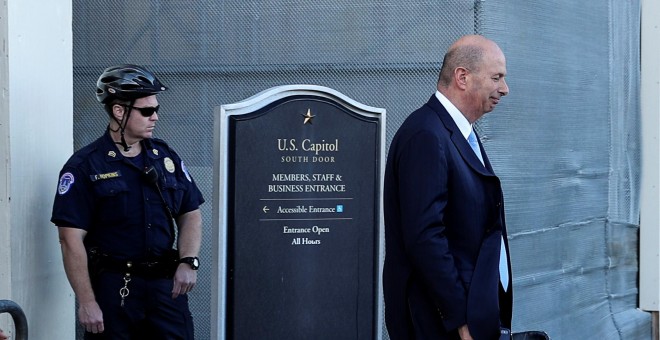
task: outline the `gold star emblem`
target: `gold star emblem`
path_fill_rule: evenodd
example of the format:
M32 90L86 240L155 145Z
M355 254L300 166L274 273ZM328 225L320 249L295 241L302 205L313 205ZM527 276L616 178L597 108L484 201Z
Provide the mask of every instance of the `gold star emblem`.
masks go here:
M302 115L304 117L304 121L303 124L308 124L306 123L312 124L312 119L316 116L311 114L311 109L308 109L307 113Z

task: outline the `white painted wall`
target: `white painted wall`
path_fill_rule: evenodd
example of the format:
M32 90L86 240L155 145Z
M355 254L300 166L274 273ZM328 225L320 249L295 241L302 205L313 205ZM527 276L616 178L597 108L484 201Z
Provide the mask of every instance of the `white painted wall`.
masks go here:
M10 292L10 270L9 265L11 261L10 242L9 213L9 204L8 200L9 196L9 167L8 163L9 155L9 124L8 81L7 31L7 2L0 2L0 119L0 299L8 299L6 292ZM6 313L0 316L0 329L7 329L7 320Z
M72 152L73 139L72 78L72 0L5 0L1 6L2 25L0 29L3 53L0 61L2 98L0 106L0 155L4 161L0 169L0 268L0 299L10 299L21 305L28 319L30 339L75 339L74 301L73 294L64 274L56 229L49 221L59 170Z
M642 174L641 191L640 262L640 307L645 310L658 312L660 305L660 141L659 129L660 125L660 38L660 3L656 0L642 0L641 60L641 100L642 122Z

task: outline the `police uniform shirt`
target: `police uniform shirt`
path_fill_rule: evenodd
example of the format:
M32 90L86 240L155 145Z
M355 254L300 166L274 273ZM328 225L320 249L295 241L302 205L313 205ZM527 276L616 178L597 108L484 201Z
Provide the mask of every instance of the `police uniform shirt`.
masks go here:
M164 199L175 217L197 209L204 201L203 197L179 156L163 141L158 139L143 140L141 155L133 158L123 157L107 131L102 137L72 155L61 171L51 219L57 226L78 228L88 231L84 241L87 247L98 246L101 251L119 259L148 259L160 256L167 250L171 248L174 238L163 203ZM163 198L159 194L155 185L151 184L145 179L144 169L153 165L158 175L158 182Z

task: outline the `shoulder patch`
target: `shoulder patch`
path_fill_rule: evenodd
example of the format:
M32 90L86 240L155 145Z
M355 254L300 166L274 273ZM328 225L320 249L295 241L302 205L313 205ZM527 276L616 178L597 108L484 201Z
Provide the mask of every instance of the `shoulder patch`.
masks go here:
M61 177L59 181L58 188L58 193L59 195L63 195L67 193L75 181L75 179L72 173L68 172L65 172Z
M192 179L183 161L183 159L180 164L183 171L185 175L189 182L192 182Z

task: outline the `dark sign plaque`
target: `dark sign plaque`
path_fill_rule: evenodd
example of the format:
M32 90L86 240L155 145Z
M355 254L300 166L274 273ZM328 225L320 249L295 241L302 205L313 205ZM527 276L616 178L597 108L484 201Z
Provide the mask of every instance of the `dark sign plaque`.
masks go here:
M223 106L220 111L219 135L227 144L224 157L220 157L218 177L223 183L224 204L217 208L226 210L216 214L225 228L220 237L224 273L218 273L221 305L217 311L225 317L217 332L228 339L376 339L380 333L380 301L381 211L380 206L383 153L383 127L384 111L359 104L333 90L317 86L284 86L265 91L243 102Z

